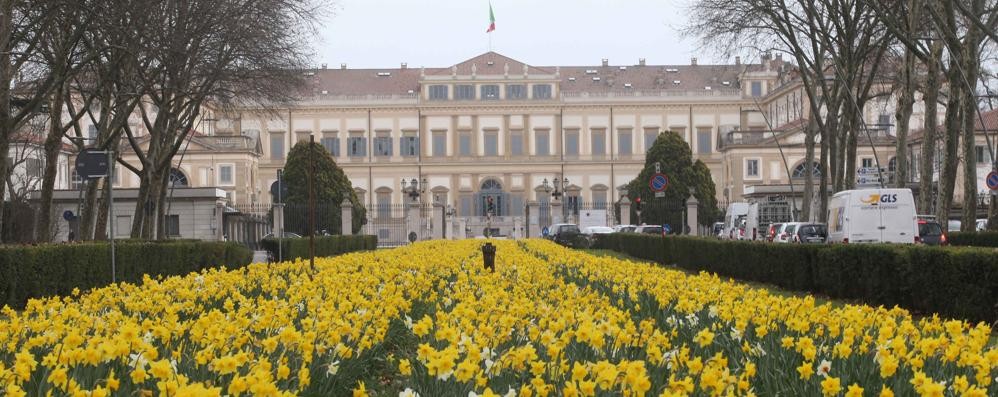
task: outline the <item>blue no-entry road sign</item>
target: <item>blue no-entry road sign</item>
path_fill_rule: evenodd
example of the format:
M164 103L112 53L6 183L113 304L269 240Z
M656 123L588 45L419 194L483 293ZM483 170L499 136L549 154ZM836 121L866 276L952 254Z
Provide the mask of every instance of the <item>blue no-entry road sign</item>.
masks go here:
M998 172L994 171L992 171L987 175L986 180L986 184L989 189L994 190L998 190Z
M651 177L649 181L649 185L652 191L657 192L661 192L665 191L668 186L669 182L668 178L665 174L661 173L656 173Z

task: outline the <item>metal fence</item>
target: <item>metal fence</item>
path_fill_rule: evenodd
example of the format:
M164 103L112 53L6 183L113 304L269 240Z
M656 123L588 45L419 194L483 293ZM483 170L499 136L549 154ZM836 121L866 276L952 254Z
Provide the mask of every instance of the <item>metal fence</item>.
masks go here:
M362 229L363 234L373 235L377 236L378 244L378 248L384 248L401 246L409 243L407 222L409 205L401 203L396 203L392 204L376 204L372 209L367 212L367 219L366 223ZM422 226L418 229L422 230Z

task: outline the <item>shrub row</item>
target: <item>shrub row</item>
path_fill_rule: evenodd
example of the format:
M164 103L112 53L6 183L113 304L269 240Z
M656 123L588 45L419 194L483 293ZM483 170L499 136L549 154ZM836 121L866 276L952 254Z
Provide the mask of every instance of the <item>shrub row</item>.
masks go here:
M377 249L377 237L373 235L337 235L335 236L324 236L315 238L315 253L316 257L333 256L356 251ZM307 258L309 254L309 237L289 238L281 240L283 244L282 251L278 251L278 239L263 239L262 244L263 248L270 253L271 257L277 259L281 253L284 259Z
M966 246L989 247L998 247L998 232L992 231L982 231L980 232L951 232L947 234L947 239L950 245L955 246Z
M998 251L983 248L951 247L946 248L905 245L805 245L716 240L707 238L646 236L631 234L600 235L594 247L613 250L641 258L678 266L693 271L708 271L727 277L772 284L783 288L866 302L871 305L900 306L922 314L937 313L943 316L993 323L998 319Z
M112 277L109 245L105 242L89 242L76 244L47 244L31 246L0 246L0 305L4 304L16 309L23 308L28 299L57 295L61 296L70 294L74 288L85 290L110 284ZM190 240L157 242L127 240L116 244L116 267L117 282L141 282L144 274L169 276L181 275L211 267L222 266L237 268L249 264L252 259L252 251L238 243L195 241Z

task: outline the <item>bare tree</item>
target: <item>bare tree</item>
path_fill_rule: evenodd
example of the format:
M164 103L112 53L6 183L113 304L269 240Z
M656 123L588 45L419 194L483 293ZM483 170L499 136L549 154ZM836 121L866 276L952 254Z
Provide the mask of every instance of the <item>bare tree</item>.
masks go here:
M58 6L62 1L8 0L0 0L0 178L7 180L11 170L7 161L11 138L28 118L32 117L44 102L53 85L53 79L43 68L38 55L38 48L42 33L53 24L51 9ZM6 189L0 189L0 202L4 201ZM0 226L3 225L3 211L0 211Z
M153 2L144 11L155 20L164 22L148 26L139 33L143 45L138 59L149 59L149 67L139 70L141 80L145 83L144 104L139 107L143 123L150 134L142 138L129 128L124 129L130 149L138 156L139 165L124 165L139 176L140 185L131 235L144 238L162 237L163 232L157 221L163 214L167 183L172 159L195 128L202 107L210 103L218 107L228 107L234 99L273 107L288 103L302 84L302 71L307 61L307 53L303 44L305 36L314 30L314 19L318 11L308 0L229 0L213 1L203 0L184 2Z
M63 114L66 109L67 100L72 100L72 94L69 83L71 79L91 59L81 46L85 30L92 24L89 11L91 4L87 1L66 1L50 11L54 22L48 30L41 32L39 51L53 84L49 97L49 126L44 145L44 154L45 166L38 206L39 216L37 220L36 240L42 242L50 241L53 235L49 232L53 217L44 215L51 212L53 194L57 172L58 157L62 149L66 132L75 125L83 116L85 112L70 110L68 119L63 119Z
M862 107L871 96L870 90L879 77L878 70L889 40L884 30L871 21L872 10L865 2L854 0L787 1L778 3L762 0L696 0L691 7L691 24L685 30L685 34L700 37L704 45L717 48L726 54L745 47L769 46L793 55L799 69L799 77L807 95L811 115L821 136L820 215L822 220L827 213L828 187L829 180L838 191L852 183L855 171L855 153L859 128L862 123ZM813 162L813 147L806 152L811 156L806 162ZM813 145L813 137L805 140Z

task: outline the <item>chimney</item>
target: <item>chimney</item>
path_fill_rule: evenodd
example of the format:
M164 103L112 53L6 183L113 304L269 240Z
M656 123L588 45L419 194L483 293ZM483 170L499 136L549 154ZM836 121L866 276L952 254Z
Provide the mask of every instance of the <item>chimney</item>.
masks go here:
M740 56L736 56L735 59L735 65L741 65L741 60Z
M645 66L646 64L646 59L644 58L639 58L639 66Z
M347 68L347 64L342 62L340 66L341 70L346 70Z
M765 52L764 54L763 52L761 59L761 63L765 64L766 63L771 59L771 55L769 52Z
M691 60L691 65L696 66L697 64L697 59L696 57L692 57Z
M407 64L406 62L402 62L401 64L401 68L402 70L406 70L407 68Z
M608 65L608 60L607 58L603 58L602 61L602 65L603 67L607 67Z
M776 61L781 62L782 62L782 53L780 53L776 55Z
M327 69L327 65L326 63L322 63L321 66L321 67L323 70Z

